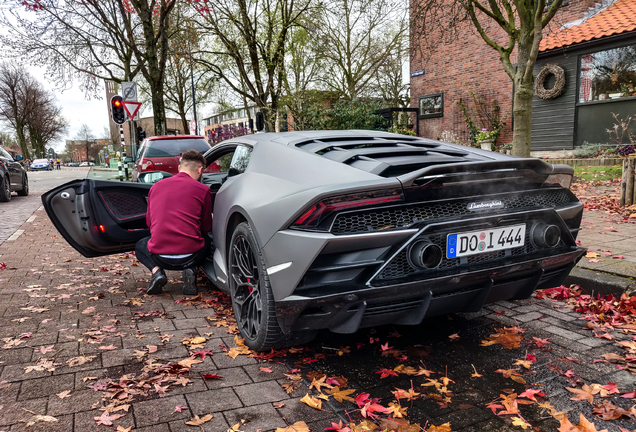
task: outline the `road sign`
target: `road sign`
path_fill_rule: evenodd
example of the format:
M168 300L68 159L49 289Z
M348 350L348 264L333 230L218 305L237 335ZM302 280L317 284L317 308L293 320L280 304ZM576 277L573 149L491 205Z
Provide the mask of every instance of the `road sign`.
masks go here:
M193 132L195 132L197 127L197 124L195 120L191 120L190 123L190 130Z
M130 120L135 120L135 121L139 119L138 113L142 103L138 102L128 101L124 101L123 104L124 109L126 112Z
M108 146L108 151L112 152L113 150L113 146L114 145L110 144Z
M137 86L135 82L122 82L122 95L124 101L128 101L137 102L138 98Z

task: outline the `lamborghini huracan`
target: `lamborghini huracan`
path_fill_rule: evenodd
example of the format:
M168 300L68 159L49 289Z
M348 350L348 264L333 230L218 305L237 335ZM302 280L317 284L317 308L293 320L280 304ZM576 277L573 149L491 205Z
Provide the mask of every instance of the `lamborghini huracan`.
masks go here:
M248 135L223 142L205 153L206 162L219 164L222 172L205 174L202 180L213 192L213 250L201 267L212 284L230 294L240 333L250 349L265 350L306 342L320 329L349 334L365 327L387 324L418 325L424 318L457 312L478 311L485 303L529 297L535 289L559 286L586 250L575 244L584 207L569 189L574 171L569 166L549 164L539 159L517 157L421 138L374 131L308 131ZM137 240L150 234L145 223L146 200L151 184L87 180L75 180L45 193L42 199L48 215L65 239L86 258L133 250ZM155 181L171 174L150 171L147 178Z

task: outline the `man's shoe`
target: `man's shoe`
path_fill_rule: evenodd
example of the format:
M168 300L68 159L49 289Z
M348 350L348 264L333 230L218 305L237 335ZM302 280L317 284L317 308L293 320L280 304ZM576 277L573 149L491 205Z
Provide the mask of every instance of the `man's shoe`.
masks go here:
M182 274L183 278L183 282L182 293L185 295L197 295L198 291L196 284L196 273L194 269L190 268L183 270Z
M167 278L164 271L160 269L152 275L149 285L148 285L146 293L151 295L162 294L162 289L167 283Z

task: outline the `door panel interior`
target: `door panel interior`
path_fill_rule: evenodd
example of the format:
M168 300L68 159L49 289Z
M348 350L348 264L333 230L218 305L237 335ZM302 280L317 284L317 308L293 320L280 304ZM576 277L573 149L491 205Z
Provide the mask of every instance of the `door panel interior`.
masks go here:
M135 245L138 240L150 234L145 221L147 202L147 197L151 184L125 183L110 181L84 180L76 180L49 191L42 198L45 209L56 227L64 237L78 252L87 257L93 257L134 250Z

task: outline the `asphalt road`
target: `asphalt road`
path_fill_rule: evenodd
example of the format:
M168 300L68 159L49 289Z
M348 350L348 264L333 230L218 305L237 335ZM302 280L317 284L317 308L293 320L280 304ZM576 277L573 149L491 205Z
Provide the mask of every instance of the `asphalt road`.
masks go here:
M28 173L30 193L25 197L21 197L13 193L11 199L8 203L0 203L0 245L18 230L20 226L30 218L34 211L40 207L41 203L41 195L45 192L55 187L75 179L82 179L86 177L89 171L86 169L65 169L57 171L37 171Z

